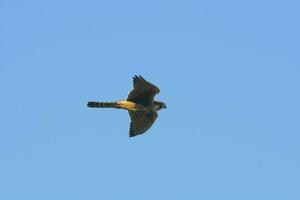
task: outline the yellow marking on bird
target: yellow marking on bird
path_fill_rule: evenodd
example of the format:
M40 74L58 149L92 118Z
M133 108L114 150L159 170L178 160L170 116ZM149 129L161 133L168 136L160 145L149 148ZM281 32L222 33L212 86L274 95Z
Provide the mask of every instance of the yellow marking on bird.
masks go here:
M117 103L119 107L130 111L136 111L137 109L137 104L133 102L129 101L118 101Z
M158 105L154 105L154 111L158 111L160 108L160 106Z

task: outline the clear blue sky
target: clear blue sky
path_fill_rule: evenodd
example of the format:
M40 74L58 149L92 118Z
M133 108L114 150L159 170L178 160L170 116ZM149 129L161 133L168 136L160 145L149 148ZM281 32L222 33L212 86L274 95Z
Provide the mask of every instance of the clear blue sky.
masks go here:
M27 1L1 0L0 5L0 122L0 199L7 200L67 200L99 199L112 200L123 199L138 200L169 199L176 200L187 199L220 200L291 200L300 199L300 95L299 91L300 81L300 25L299 1L273 1L269 0L239 1L95 1ZM85 104L89 100L108 101L125 98L132 85L132 77L138 73L161 88L161 92L156 98L167 103L167 109L160 112L156 123L146 134L132 138L128 137L128 116L126 111L109 109L88 109Z

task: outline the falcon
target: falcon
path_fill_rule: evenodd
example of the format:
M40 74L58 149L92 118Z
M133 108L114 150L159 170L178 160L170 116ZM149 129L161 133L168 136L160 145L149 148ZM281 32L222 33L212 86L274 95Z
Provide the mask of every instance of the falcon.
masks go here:
M154 100L155 95L160 92L159 88L153 84L147 81L141 76L133 76L133 89L129 93L126 100L117 101L109 102L99 102L91 101L87 103L87 106L91 108L109 108L124 109L128 111L130 119L129 137L133 137L144 133L152 126L156 119L158 115L158 111L167 107L163 102Z

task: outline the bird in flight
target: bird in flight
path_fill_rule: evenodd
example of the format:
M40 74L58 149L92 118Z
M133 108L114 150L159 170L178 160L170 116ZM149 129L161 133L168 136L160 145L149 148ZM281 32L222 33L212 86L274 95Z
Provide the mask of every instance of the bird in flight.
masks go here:
M87 103L87 106L91 108L111 108L124 109L128 111L131 120L130 124L129 137L133 137L146 132L152 125L155 121L158 115L156 112L167 107L163 102L154 100L155 95L159 93L160 91L158 87L145 80L142 76L137 76L137 75L133 77L133 89L129 93L126 100L117 101L111 102L96 102L92 101Z

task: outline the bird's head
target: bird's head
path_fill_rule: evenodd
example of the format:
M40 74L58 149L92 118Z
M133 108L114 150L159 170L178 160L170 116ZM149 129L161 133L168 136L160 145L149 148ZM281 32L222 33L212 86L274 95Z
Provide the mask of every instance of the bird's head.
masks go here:
M155 104L159 106L159 110L162 109L166 109L166 107L165 103L164 103L160 101L155 101Z

